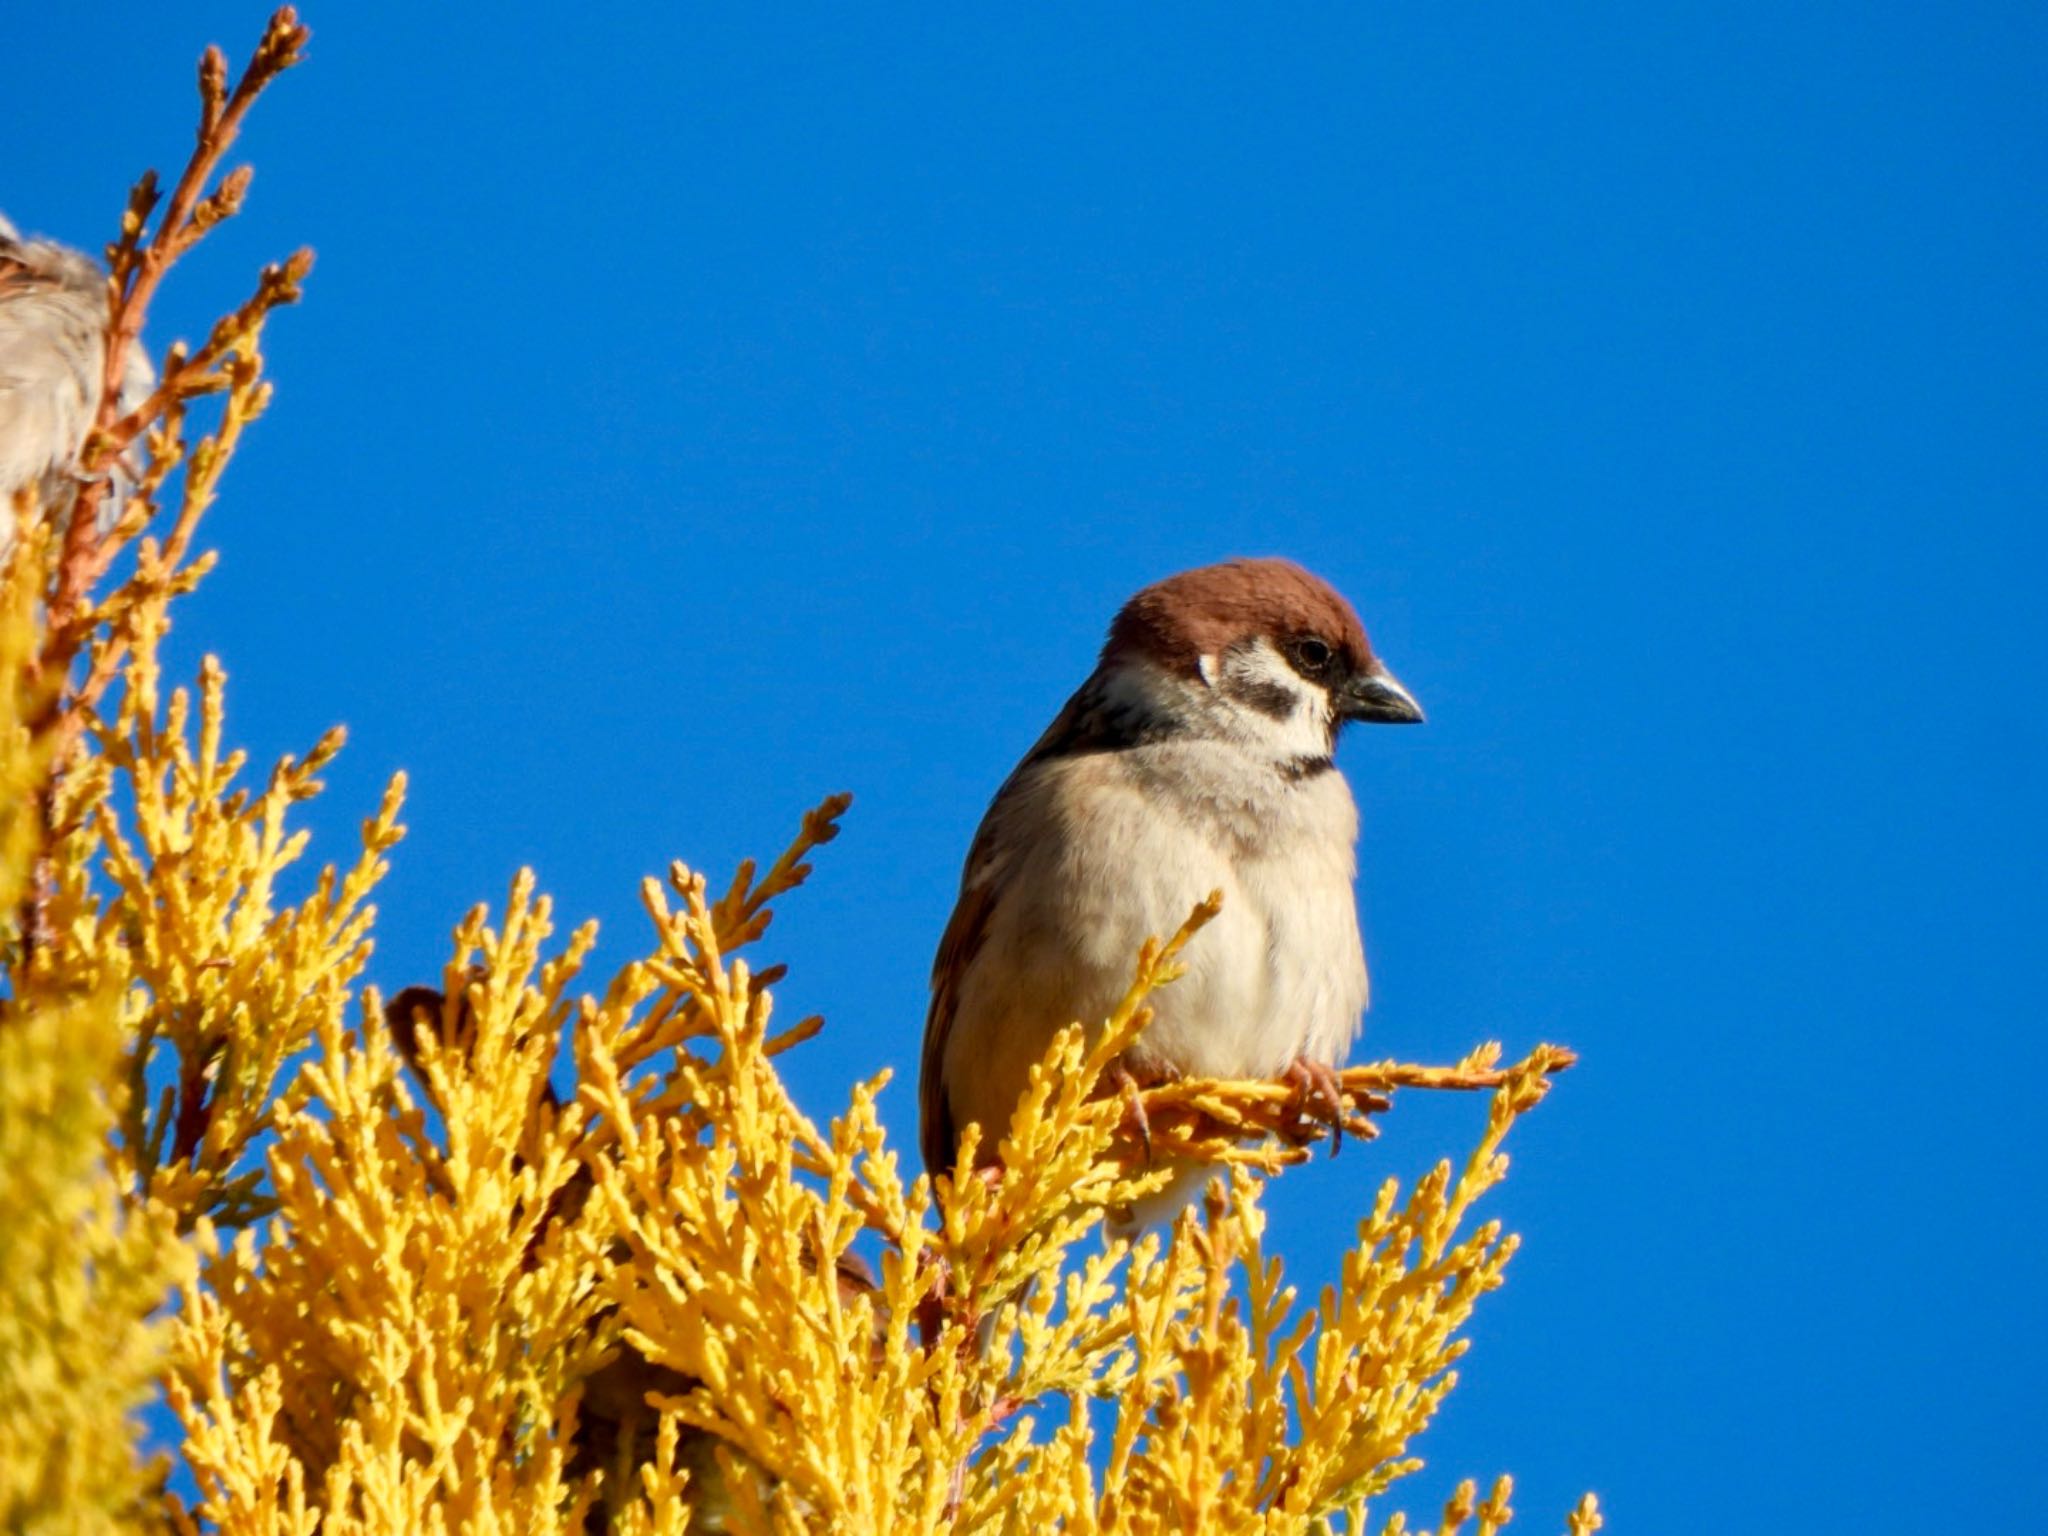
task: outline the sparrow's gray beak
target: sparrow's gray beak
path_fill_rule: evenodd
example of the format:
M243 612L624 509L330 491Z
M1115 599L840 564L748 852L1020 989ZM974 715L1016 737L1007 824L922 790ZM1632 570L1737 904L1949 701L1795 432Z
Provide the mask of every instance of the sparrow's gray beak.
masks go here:
M1354 677L1339 688L1337 702L1339 715L1342 719L1378 723L1422 723L1425 717L1422 709L1412 695L1383 668L1377 667L1372 671Z

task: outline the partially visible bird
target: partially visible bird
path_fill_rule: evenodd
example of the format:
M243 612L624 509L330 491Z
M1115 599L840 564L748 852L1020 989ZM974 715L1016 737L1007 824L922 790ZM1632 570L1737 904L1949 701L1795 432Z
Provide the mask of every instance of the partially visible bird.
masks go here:
M0 216L0 551L12 543L15 493L25 486L40 485L45 514L62 527L79 483L80 456L100 402L108 313L107 278L99 264L82 252L45 240L21 238L12 224ZM124 412L141 403L155 385L155 371L140 344L126 357L119 401ZM103 529L119 516L122 498L117 489L100 503Z
M610 1361L585 1378L576 1436L565 1452L564 1475L574 1484L602 1472L599 1495L585 1514L585 1536L595 1536L612 1529L622 1510L642 1497L639 1470L656 1456L661 1413L650 1399L683 1397L701 1385L700 1379L647 1358L628 1337L620 1336ZM453 1007L440 989L418 984L401 989L384 1007L388 1034L422 1087L431 1090L421 1060L420 1042L423 1031L442 1049L468 1050L477 1026L466 994L456 998ZM690 1531L719 1536L730 1528L736 1497L718 1454L719 1438L705 1429L684 1426L676 1439L676 1464L689 1473ZM871 1299L870 1351L879 1351L888 1326L885 1304L871 1267L850 1250L834 1261L834 1282L841 1307L853 1308L863 1296ZM570 1221L582 1212L594 1189L590 1169L580 1166L549 1202L549 1221ZM773 1495L773 1480L733 1446L736 1467L754 1470L762 1499ZM561 1100L551 1084L542 1084L542 1096L551 1109L561 1109ZM530 1268L545 1236L545 1227L533 1239L525 1258ZM808 1270L816 1271L816 1252L806 1243L802 1258ZM483 981L488 973L472 965L469 980ZM624 1260L624 1246L614 1245L612 1260ZM453 1193L437 1181L444 1198Z
M610 1528L622 1509L642 1497L638 1468L655 1460L661 1416L652 1400L683 1397L703 1384L699 1379L646 1358L627 1337L621 1337L613 1360L585 1380L577 1437L565 1464L565 1475L577 1480L599 1470L606 1475L585 1530L592 1535ZM719 1455L720 1438L705 1430L684 1425L677 1437L676 1464L689 1472L690 1531L719 1536L730 1530L737 1498ZM888 1324L885 1306L872 1270L858 1255L848 1251L835 1262L834 1281L841 1308L853 1309L862 1297L870 1298L873 1319L870 1352L879 1357ZM727 1443L737 1471L754 1473L758 1495L764 1502L773 1496L776 1484L746 1453ZM807 1500L797 1499L802 1512L811 1513Z
M1239 559L1178 573L1135 594L1115 617L1095 669L999 789L970 847L957 904L938 947L922 1053L920 1097L923 1160L933 1173L952 1169L964 1127L981 1124L980 1160L990 1164L1032 1067L1066 1023L1100 1024L1124 995L1143 939L1173 932L1209 891L1223 891L1222 913L1185 952L1186 975L1150 999L1155 1016L1122 1065L1140 1083L1184 1075L1294 1079L1305 1102L1337 1114L1335 1071L1358 1034L1369 991L1354 897L1357 809L1331 754L1345 722L1419 723L1423 711L1377 658L1352 607L1324 581L1285 559ZM1190 1169L1141 1220L1162 1215L1194 1195L1206 1170Z

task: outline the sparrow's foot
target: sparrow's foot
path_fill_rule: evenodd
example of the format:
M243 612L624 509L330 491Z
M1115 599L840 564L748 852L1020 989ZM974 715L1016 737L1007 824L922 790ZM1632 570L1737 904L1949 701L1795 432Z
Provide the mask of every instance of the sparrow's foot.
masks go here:
M1340 1151L1347 1126L1357 1132L1363 1124L1349 1116L1337 1070L1327 1063L1298 1057L1283 1076L1294 1085L1296 1092L1290 1108L1294 1116L1305 1125L1326 1125L1331 1133L1333 1157ZM1363 1134L1370 1135L1369 1127Z

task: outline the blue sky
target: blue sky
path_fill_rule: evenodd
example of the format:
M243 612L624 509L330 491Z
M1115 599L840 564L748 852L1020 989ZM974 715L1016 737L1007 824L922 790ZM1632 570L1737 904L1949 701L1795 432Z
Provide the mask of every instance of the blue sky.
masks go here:
M178 655L225 657L235 731L260 757L301 748L338 719L354 739L313 822L334 855L397 767L414 783L372 975L388 988L433 974L458 915L530 862L569 916L598 915L613 961L641 945L636 882L677 856L713 870L780 848L806 804L845 787L856 809L770 942L794 967L783 1006L830 1019L794 1076L819 1114L880 1065L906 1145L928 958L985 797L1081 676L1118 600L1165 571L1235 553L1289 553L1335 581L1431 714L1426 730L1356 734L1341 754L1366 813L1362 897L1376 991L1364 1053L1447 1060L1480 1038L1568 1041L1585 1060L1523 1132L1497 1211L1527 1239L1409 1485L1418 1514L1462 1475L1514 1471L1524 1524L1543 1531L1590 1485L1626 1530L1911 1529L2022 1487L2043 1435L2041 1028L2044 385L2043 12L2028 6L1307 7L1264 18L1218 8L953 12L590 9L582 27L520 2L476 14L362 1L310 9L312 60L265 101L244 144L259 171L247 216L202 250L159 308L150 342L198 334L266 257L316 247L307 303L272 328L277 397L209 522L224 562L180 620ZM36 7L10 22L13 120L62 124L0 173L0 205L23 226L97 246L137 169L184 155L197 47L248 48L259 7ZM1380 1142L1281 1181L1273 1225L1298 1279L1320 1284L1376 1180L1468 1144L1480 1106L1405 1101Z

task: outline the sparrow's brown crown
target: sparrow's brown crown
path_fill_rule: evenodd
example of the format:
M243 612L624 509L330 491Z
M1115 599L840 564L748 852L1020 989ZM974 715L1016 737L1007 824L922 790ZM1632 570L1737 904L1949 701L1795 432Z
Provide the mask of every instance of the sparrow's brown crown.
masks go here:
M1352 606L1327 583L1292 561L1278 558L1241 558L1177 573L1139 591L1124 606L1113 621L1101 656L1104 664L1139 655L1172 672L1191 677L1198 674L1202 656L1216 657L1242 641L1265 638L1284 648L1288 643L1312 638L1329 647L1349 674L1366 675L1376 664L1366 633Z

